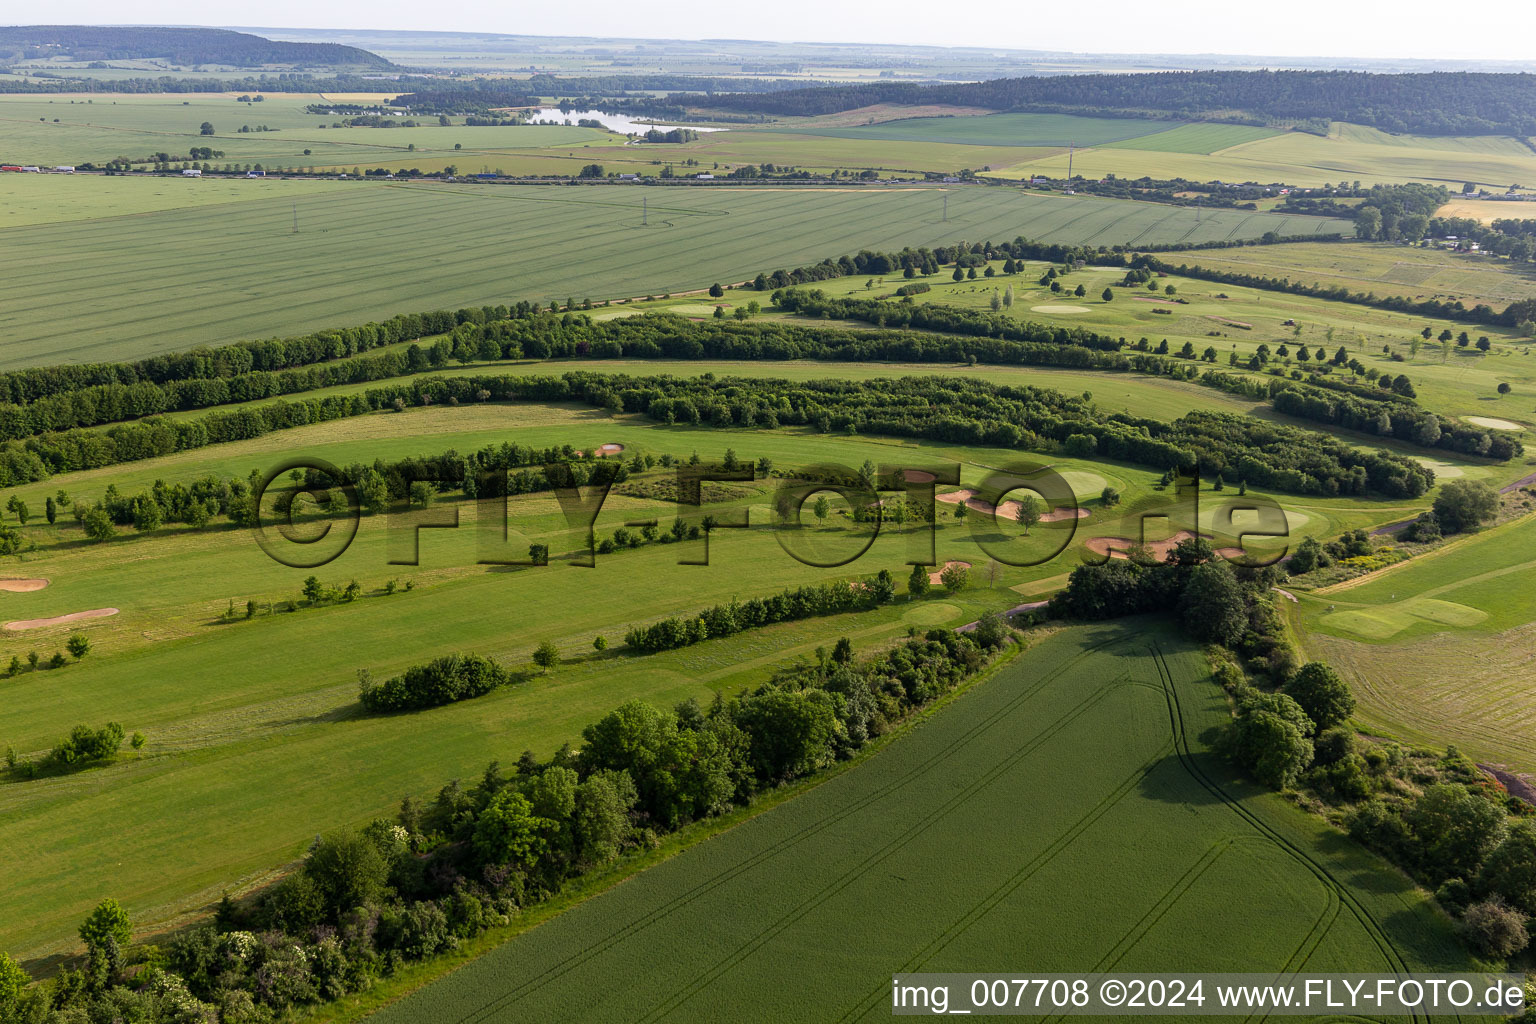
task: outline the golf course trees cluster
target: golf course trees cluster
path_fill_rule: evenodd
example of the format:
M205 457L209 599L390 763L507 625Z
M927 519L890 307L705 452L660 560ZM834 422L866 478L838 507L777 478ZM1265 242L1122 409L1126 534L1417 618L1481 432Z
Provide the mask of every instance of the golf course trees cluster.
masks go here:
M1209 369L1199 378L1202 384L1249 397L1269 400L1273 408L1290 416L1393 439L1401 442L1504 461L1522 455L1525 447L1513 433L1472 426L1441 417L1419 406L1405 391L1412 386L1405 376L1380 375L1376 381L1385 381L1388 387L1314 375L1302 382L1283 377L1261 379Z
M571 401L645 415L658 422L743 427L811 426L820 430L903 437L1053 452L1075 435L1092 441L1094 455L1161 469L1198 463L1209 476L1221 473L1254 486L1306 494L1385 494L1396 497L1422 495L1433 482L1433 472L1413 459L1383 451L1364 451L1331 437L1249 417L1197 410L1171 423L1120 414L1103 415L1084 400L1045 389L1000 386L969 378L918 377L864 381L828 380L804 382L749 378L622 377L573 372L560 377L477 377L427 378L371 390L363 398L370 408L467 400L482 388L502 400Z
M1138 614L1174 612L1186 633L1200 642L1228 647L1240 653L1254 669L1268 672L1278 684L1289 680L1299 659L1284 636L1274 604L1272 587L1283 576L1277 567L1256 568L1234 567L1216 558L1210 544L1202 538L1181 540L1160 563L1143 550L1126 559L1106 559L1102 564L1077 566L1072 572L1065 588L1052 597L1047 611L1054 617L1084 620L1099 620Z
M1499 495L1487 482L1467 480L1450 480L1442 486L1432 506L1432 513L1442 534L1450 534L1476 529L1494 518L1499 508Z
M763 686L704 708L692 699L668 711L633 700L585 728L579 754L563 747L547 762L525 753L510 774L493 762L474 785L447 784L426 804L407 797L395 819L320 836L297 872L242 906L225 898L213 923L186 929L163 946L154 968L129 978L126 972L129 921L113 901L104 902L87 923L88 941L109 951L88 968L22 991L26 975L0 956L0 1010L18 1006L18 1020L45 1019L49 1009L89 1019L179 1020L264 1019L365 989L408 964L447 952L558 892L567 882L630 851L653 849L661 834L740 805L757 794L808 776L853 754L988 665L989 653L1008 641L1006 628L988 631L982 644L948 630L934 630L859 662L845 640L827 657L783 671Z
M376 684L366 675L360 680L359 702L372 712L396 712L439 706L484 695L513 681L513 673L492 659L472 654L453 654L432 661L424 665L410 667L401 675Z
M687 646L707 639L728 636L745 630L777 623L871 609L890 602L895 598L895 582L887 570L881 570L873 580L855 583L846 581L789 589L773 596L714 606L691 616L668 618L650 625L632 628L626 635L625 643L635 650L648 653Z

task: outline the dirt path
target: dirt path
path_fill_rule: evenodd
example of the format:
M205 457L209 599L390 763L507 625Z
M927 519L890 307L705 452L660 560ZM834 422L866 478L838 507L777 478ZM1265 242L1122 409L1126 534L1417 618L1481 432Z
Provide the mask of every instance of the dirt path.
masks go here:
M1020 604L1005 610L999 614L1005 619L1017 613L1042 608L1049 604L1048 599ZM980 620L976 620L955 628L956 633L964 633L972 631L978 626Z
M1510 793L1529 804L1536 805L1536 788L1523 777L1508 771L1501 767L1482 763L1478 763L1478 767L1494 777L1505 786Z
M4 628L9 631L19 631L47 627L87 619L106 617L118 614L118 608L104 608L84 611L48 618L10 621L4 624Z
M1511 493L1524 487L1536 484L1536 473L1533 473L1500 489L1500 493Z

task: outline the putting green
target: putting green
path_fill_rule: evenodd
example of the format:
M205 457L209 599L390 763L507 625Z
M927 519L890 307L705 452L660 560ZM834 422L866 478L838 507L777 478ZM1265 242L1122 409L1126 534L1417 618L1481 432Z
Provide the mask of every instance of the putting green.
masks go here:
M1440 460L1423 456L1412 456L1415 460L1427 468L1431 469L1439 480L1452 479L1464 476L1464 471L1462 467Z
M1089 312L1086 308L1078 306L1055 304L1045 304L1031 307L1033 311L1044 313L1067 314L1079 314Z
M1472 416L1466 416L1466 421L1475 425L1493 429L1518 431L1525 429L1522 424L1504 419L1490 417Z
M1465 628L1477 625L1488 618L1487 612L1466 605L1429 598L1411 598L1403 601L1366 609L1350 609L1325 615L1320 619L1320 623L1373 640L1386 639L1420 621Z
M953 619L961 613L960 608L952 603L921 603L905 611L902 620L915 625L938 625Z
M1488 614L1481 610L1467 605L1430 598L1416 598L1403 602L1403 608L1408 614L1418 618L1443 624L1464 627L1475 626L1488 618Z
M1103 490L1107 483L1104 477L1097 473L1081 470L1070 470L1059 473L1062 477L1072 489L1076 497L1080 499L1098 496Z

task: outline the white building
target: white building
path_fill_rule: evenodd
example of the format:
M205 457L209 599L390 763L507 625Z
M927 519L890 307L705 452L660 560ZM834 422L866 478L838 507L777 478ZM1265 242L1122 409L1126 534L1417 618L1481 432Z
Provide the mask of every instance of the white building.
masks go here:
M203 172L199 169L183 169L180 175L187 177L200 177Z

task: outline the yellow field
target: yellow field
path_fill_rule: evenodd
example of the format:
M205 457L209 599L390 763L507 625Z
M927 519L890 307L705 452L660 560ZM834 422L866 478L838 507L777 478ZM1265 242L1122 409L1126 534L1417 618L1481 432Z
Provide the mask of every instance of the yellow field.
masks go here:
M1437 215L1441 217L1454 217L1474 219L1487 224L1499 219L1536 219L1536 202L1516 202L1495 200L1454 199L1437 210Z

